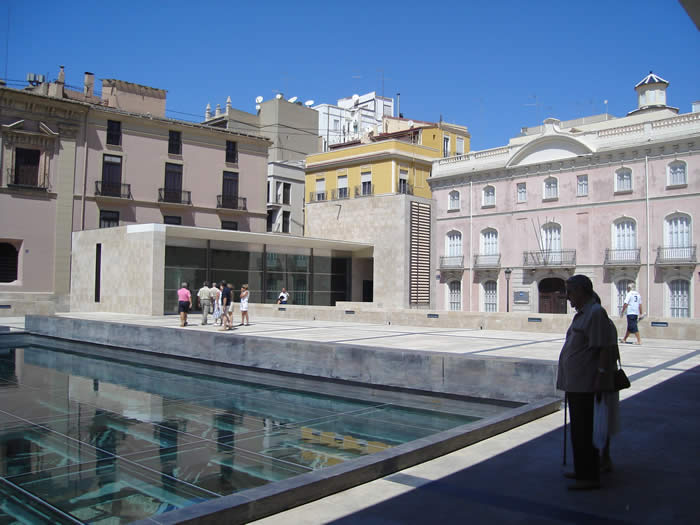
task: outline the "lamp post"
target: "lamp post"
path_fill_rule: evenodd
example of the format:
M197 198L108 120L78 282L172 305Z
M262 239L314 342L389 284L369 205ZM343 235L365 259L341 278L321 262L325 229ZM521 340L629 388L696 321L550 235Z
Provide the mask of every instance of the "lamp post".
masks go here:
M509 312L509 296L510 298L509 284L512 271L512 269L507 267L504 271L504 272L506 280L507 298L506 296L507 301L506 306L507 306L506 311Z

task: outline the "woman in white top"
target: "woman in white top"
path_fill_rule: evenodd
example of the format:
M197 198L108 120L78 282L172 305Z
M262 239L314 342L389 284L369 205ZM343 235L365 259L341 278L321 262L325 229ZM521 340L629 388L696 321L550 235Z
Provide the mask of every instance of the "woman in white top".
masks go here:
M213 316L215 320L213 324L223 324L222 315L222 294L220 289L212 285L212 296L214 299L214 311Z
M240 296L241 323L241 325L249 326L248 307L249 293L248 288L248 284L243 284L241 289Z

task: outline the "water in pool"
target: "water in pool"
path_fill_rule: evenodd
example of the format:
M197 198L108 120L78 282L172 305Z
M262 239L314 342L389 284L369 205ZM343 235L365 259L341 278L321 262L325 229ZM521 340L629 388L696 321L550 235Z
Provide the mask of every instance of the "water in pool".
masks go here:
M132 360L117 360L81 353L78 343L74 352L26 344L0 349L0 524L25 523L125 523L330 466L474 421L480 417L459 409L452 413L422 408L419 402L387 402L375 388L362 395L330 395L328 382L314 389L314 381L294 379L293 388L281 386L279 380L246 379L246 371L238 371L236 380L186 372L190 362L167 360L179 364L175 369L142 365Z

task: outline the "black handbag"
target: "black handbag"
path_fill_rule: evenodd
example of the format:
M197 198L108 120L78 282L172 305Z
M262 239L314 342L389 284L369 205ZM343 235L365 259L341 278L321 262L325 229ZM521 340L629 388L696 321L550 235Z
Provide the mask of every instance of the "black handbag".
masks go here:
M620 367L615 371L614 378L614 387L615 391L619 391L630 387L631 385L630 381L626 374L622 368L621 361L619 358L618 360Z

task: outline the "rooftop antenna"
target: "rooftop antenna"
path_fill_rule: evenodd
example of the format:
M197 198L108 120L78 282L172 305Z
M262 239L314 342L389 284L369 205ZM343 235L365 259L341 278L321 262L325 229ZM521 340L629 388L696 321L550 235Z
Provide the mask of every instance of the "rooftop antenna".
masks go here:
M263 97L261 96L257 96L255 99L255 103L257 104L261 104L263 101Z

